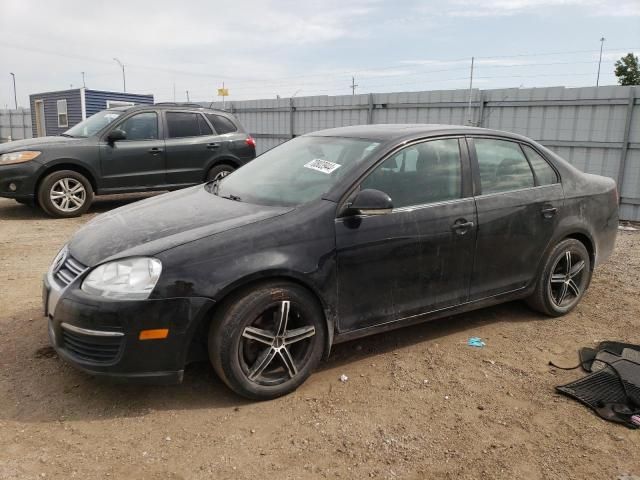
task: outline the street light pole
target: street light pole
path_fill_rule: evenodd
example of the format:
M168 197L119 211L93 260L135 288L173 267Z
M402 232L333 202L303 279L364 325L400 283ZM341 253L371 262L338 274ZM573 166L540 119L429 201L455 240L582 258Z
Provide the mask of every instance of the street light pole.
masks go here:
M599 81L601 65L602 56L603 48L603 44L606 39L604 38L606 37L601 37L600 41L601 43L599 59L596 86L597 88L599 85Z
M16 111L18 107L17 101L16 86L15 74L14 73L10 73L13 79L14 100L15 106Z
M126 93L126 82L125 69L125 65L118 59L114 57L113 60L117 62L120 66L122 70L123 84L123 92Z

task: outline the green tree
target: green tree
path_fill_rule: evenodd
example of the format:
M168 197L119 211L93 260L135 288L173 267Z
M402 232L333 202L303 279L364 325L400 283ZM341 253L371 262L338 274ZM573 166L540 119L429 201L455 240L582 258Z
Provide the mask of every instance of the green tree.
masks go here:
M640 69L638 57L629 52L627 55L623 57L615 63L615 74L618 79L618 83L623 86L640 85Z

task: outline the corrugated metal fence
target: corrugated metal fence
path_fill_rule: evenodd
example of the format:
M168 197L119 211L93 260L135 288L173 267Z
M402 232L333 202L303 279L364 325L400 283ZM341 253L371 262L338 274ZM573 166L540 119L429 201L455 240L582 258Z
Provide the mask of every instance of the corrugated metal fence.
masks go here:
M259 154L295 136L321 129L358 124L385 123L419 123L468 124L469 117L473 125L519 133L534 139L553 150L583 171L608 176L618 181L622 199L621 218L640 221L640 95L634 87L605 87L567 88L561 87L522 89L474 90L471 96L471 107L469 111L469 92L462 90L305 97L281 99L226 102L226 109L235 113L247 130L257 139ZM222 102L215 102L214 107L221 108Z
M18 140L32 137L32 131L30 110L25 108L20 108L16 110L0 109L0 144L11 140Z

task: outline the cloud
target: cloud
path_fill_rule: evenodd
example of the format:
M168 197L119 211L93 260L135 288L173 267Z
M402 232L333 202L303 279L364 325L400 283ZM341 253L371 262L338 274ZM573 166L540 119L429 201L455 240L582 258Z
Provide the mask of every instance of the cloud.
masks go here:
M446 15L463 17L504 16L510 16L524 14L529 14L533 12L547 13L556 8L569 8L578 9L591 16L640 16L640 2L636 0L484 0L480 2L472 0L454 0L449 4L450 8L446 9Z

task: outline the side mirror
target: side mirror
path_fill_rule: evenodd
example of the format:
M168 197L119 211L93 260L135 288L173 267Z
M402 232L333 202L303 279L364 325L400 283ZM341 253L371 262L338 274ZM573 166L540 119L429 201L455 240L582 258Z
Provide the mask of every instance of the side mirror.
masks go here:
M108 142L112 144L117 141L122 140L126 140L126 134L123 130L119 129L114 129L109 133L107 138Z
M348 207L349 212L366 215L378 215L391 213L393 206L392 200L389 195L379 190L373 189L364 189L357 194L353 201Z

